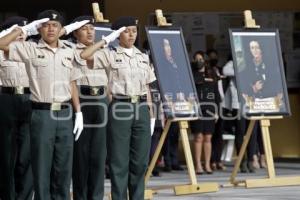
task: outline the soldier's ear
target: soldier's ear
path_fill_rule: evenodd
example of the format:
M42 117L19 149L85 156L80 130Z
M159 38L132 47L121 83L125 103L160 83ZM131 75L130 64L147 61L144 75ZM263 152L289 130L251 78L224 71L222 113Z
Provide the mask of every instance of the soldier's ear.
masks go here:
M76 39L78 39L78 33L76 29L74 32L73 30L73 37Z

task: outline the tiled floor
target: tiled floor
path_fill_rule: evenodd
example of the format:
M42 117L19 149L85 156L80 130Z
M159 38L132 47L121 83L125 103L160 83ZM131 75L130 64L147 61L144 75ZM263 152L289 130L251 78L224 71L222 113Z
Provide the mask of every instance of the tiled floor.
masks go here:
M226 171L222 172L216 172L212 175L201 175L197 177L199 183L214 182L218 183L220 186L220 191L213 193L206 193L193 195L175 196L172 189L171 185L180 185L189 183L189 179L188 177L187 170L183 171L175 171L171 173L162 173L160 177L152 177L148 185L148 188L165 188L158 191L154 196L154 200L180 200L178 199L194 200L198 199L203 200L262 200L300 200L300 186L280 187L263 188L249 189L242 187L232 188L234 187L221 187L229 183L229 178L231 174L232 166L233 165L229 166ZM276 171L277 176L300 176L300 163L288 163L279 162L275 163ZM238 178L241 179L262 178L266 177L266 170L260 169L254 174L238 174ZM110 189L110 184L109 180L106 180L105 187L106 193L109 193Z

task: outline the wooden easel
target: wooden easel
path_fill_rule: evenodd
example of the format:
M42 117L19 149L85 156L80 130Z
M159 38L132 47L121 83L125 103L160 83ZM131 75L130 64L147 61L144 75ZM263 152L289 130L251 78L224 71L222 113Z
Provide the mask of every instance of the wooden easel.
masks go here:
M194 167L188 135L188 122L196 118L187 118L185 119L174 119L172 120L168 119L166 123L162 134L160 139L156 150L149 166L145 178L145 185L147 185L160 153L172 122L179 122L180 132L184 153L188 170L189 176L192 184L184 185L172 186L176 195L182 195L200 193L216 192L220 189L218 183L210 183L198 184ZM171 26L172 24L166 22L166 18L162 15L162 10L155 10L156 14L158 26ZM156 191L152 190L145 190L145 199L151 199L153 195Z
M104 13L100 12L99 4L97 2L93 2L95 3L92 3L93 14L96 22L103 23L107 23L110 21L106 19L104 19L103 14Z
M263 187L282 186L300 185L300 177L276 177L273 158L272 149L270 139L269 129L270 125L270 119L279 119L284 118L281 116L265 117L254 117L250 118L250 123L245 136L244 135L244 140L232 173L230 179L231 186L244 186L247 188ZM236 180L237 172L238 174L239 167L243 158L248 144L253 131L256 120L260 120L260 124L262 132L262 136L265 153L267 168L268 177L263 179L258 179ZM251 11L247 10L244 11L245 23L245 28L250 29L256 29L261 27L256 25L255 21L252 17Z

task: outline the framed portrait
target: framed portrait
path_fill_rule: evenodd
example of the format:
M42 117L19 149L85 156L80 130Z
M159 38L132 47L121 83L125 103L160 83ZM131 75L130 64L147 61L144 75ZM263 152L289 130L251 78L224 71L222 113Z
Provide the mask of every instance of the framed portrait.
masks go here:
M198 99L193 77L182 31L180 27L146 27L146 31L149 43L150 52L153 62L156 75L158 82L163 108L166 118L196 118L200 117L198 106Z
M279 33L277 29L260 29L256 30L240 29L229 29L231 44L236 82L239 99L243 113L247 116L272 116L290 115L290 109L283 64L281 48L279 37Z

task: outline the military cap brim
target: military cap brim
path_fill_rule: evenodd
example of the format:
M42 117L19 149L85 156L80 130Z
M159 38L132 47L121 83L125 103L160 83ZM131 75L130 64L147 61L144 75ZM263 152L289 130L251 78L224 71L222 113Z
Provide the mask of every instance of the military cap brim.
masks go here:
M26 26L24 25L28 24L28 19L24 17L18 16L12 16L14 17L10 17L5 20L1 26L1 30L4 30L16 24L19 26Z
M112 24L112 25L111 29L114 30L118 30L120 28L126 26L124 27L132 26L136 26L138 25L138 21L137 18L130 16L124 16L119 18Z
M89 20L89 23L87 24L93 24L94 25L95 24L95 20L92 16L84 15L85 16L80 16L74 19L74 21L73 19L71 23L79 22L85 20Z
M57 21L61 23L63 26L64 22L64 18L63 17L58 11L54 10L46 10L38 14L37 20L38 19L49 18L51 22L51 20L53 21Z

